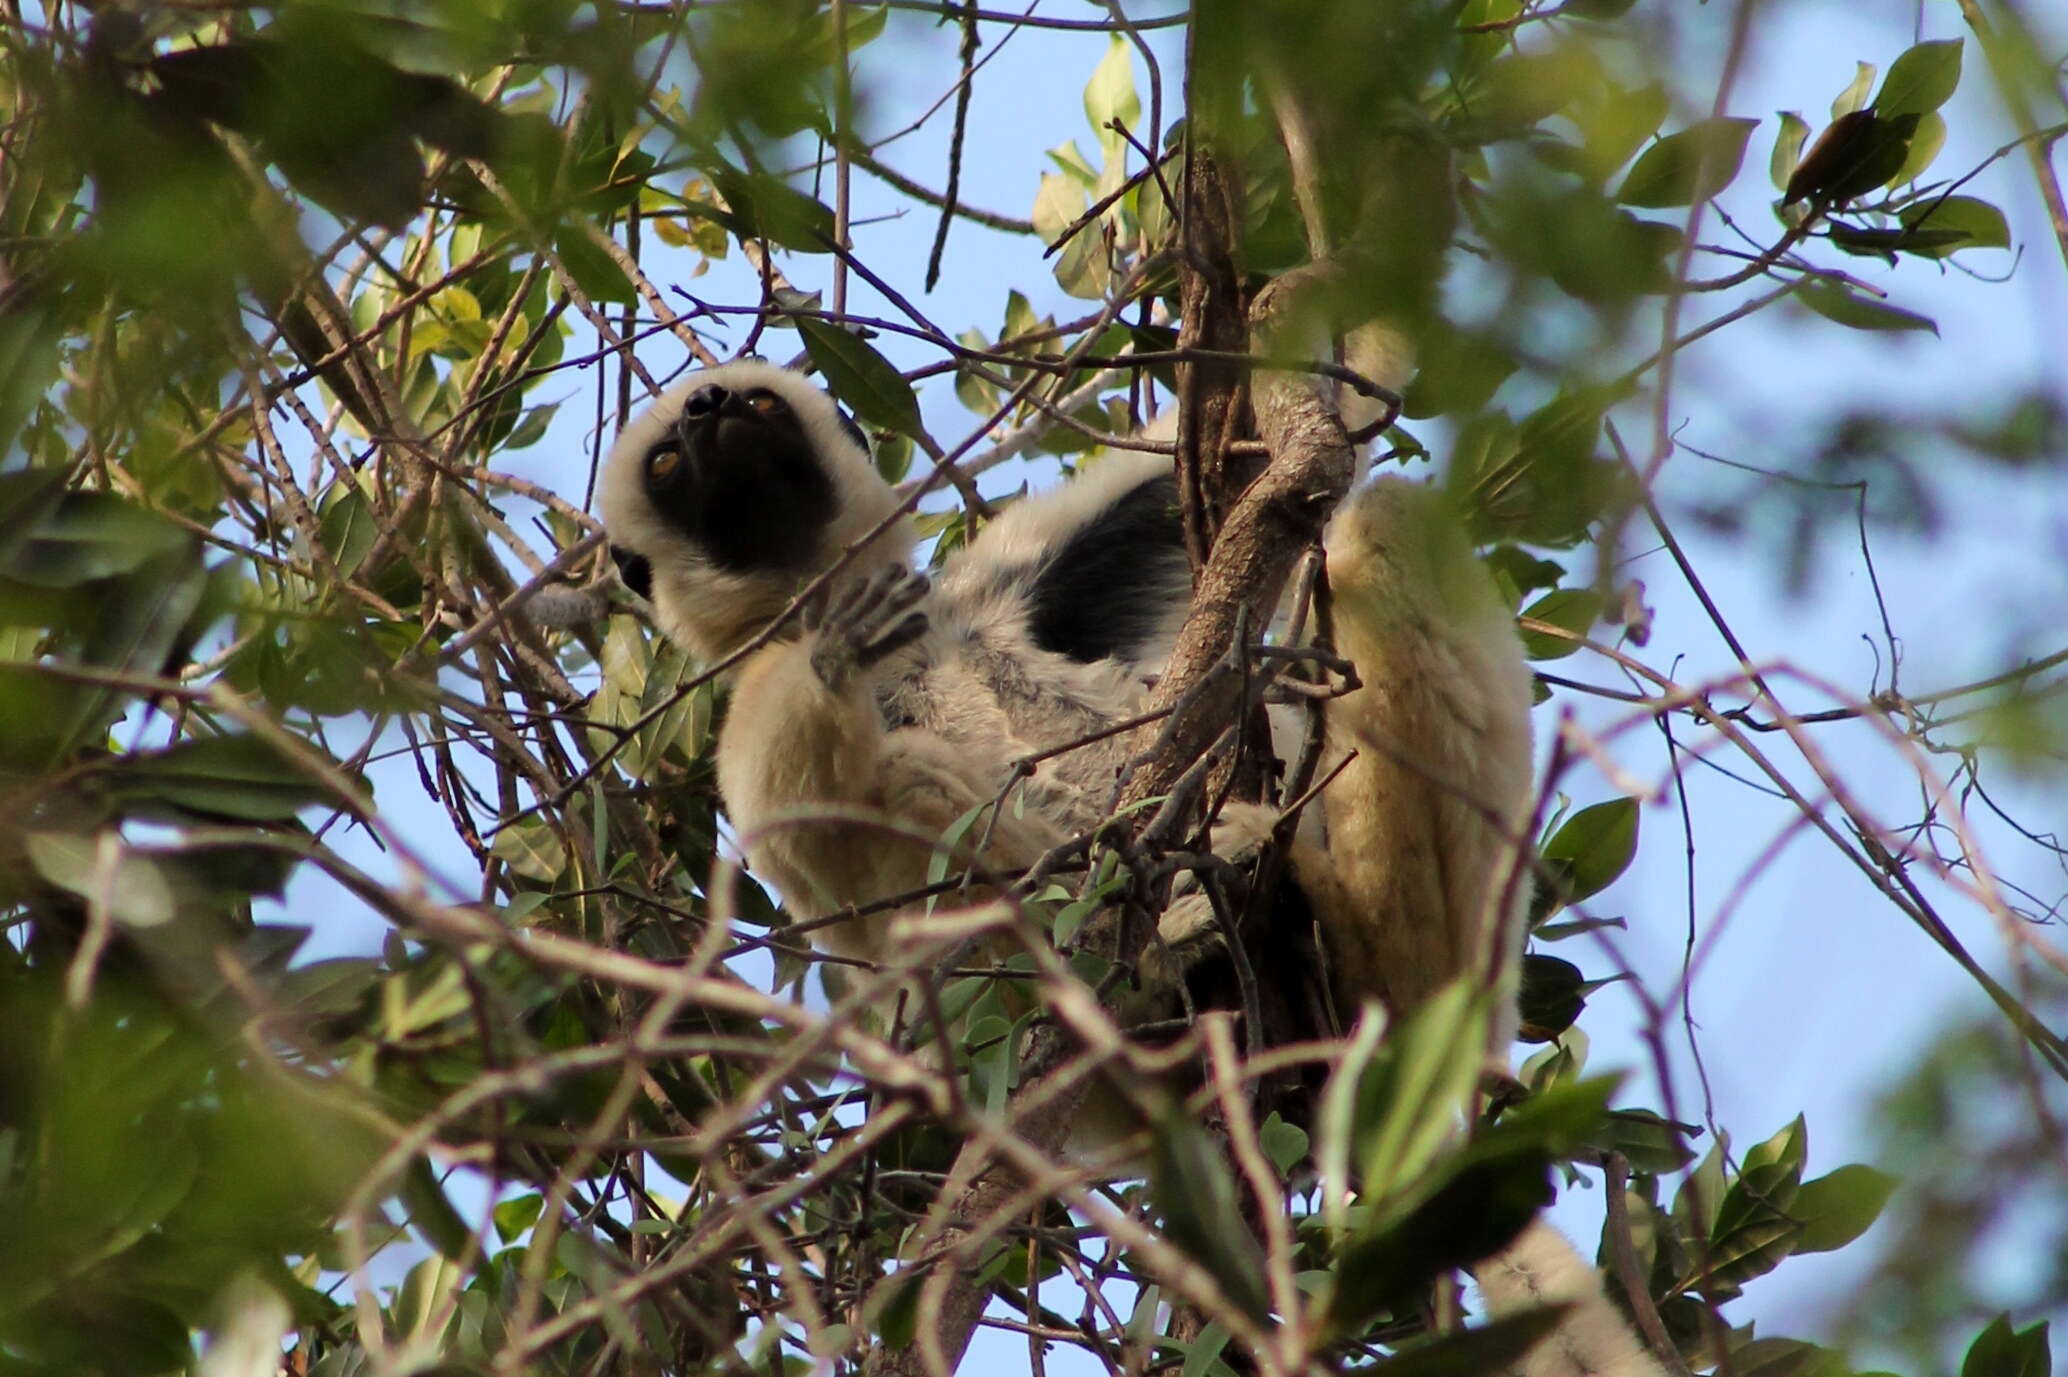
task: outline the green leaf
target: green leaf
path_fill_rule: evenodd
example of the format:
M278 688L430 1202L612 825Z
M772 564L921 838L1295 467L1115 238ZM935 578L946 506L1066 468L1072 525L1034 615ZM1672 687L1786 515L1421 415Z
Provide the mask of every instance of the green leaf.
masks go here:
M1499 582L1509 603L1517 603L1523 595L1539 590L1555 588L1566 572L1564 566L1553 561L1541 559L1512 544L1503 544L1487 552L1483 561Z
M1523 613L1525 617L1564 629L1583 638L1600 617L1603 604L1600 595L1590 589L1580 588L1555 589L1529 606ZM1564 658L1581 649L1580 641L1525 628L1521 633L1525 655L1528 659L1540 661Z
M1801 1185L1791 1211L1805 1227L1797 1246L1797 1252L1823 1252L1843 1247L1864 1233L1876 1219L1899 1183L1899 1178L1864 1165L1852 1164Z
M1849 328L1876 331L1927 331L1938 334L1936 323L1928 317L1861 296L1837 283L1821 281L1804 281L1795 294L1808 307L1824 317Z
M62 467L0 473L0 572L10 578L21 579L14 565L16 553L64 502L67 473Z
M1356 1151L1364 1202L1382 1208L1390 1196L1407 1190L1435 1159L1451 1135L1456 1114L1476 1082L1485 1042L1486 999L1469 976L1453 980L1395 1029L1384 1052L1370 1068L1358 1090Z
M1420 343L1419 368L1404 397L1404 415L1418 419L1440 415L1473 412L1484 406L1503 381L1514 373L1518 365L1512 353L1492 334L1435 324Z
M1037 234L1051 246L1061 235L1087 208L1087 199L1081 187L1071 179L1056 173L1043 172L1040 177L1031 213Z
M1695 1260L1697 1270L1676 1289L1735 1287L1771 1270L1794 1251L1805 1229L1791 1212L1798 1191L1806 1146L1806 1131L1800 1115L1776 1135L1746 1152L1738 1178L1726 1193L1711 1230L1710 1245L1704 1256Z
M1262 1149L1282 1176L1288 1176L1296 1165L1307 1155L1309 1144L1307 1131L1296 1125L1287 1122L1274 1110L1259 1129L1259 1139Z
M1915 130L1911 135L1903 164L1886 182L1889 187L1906 186L1923 176L1943 149L1947 135L1947 124L1942 114L1934 110L1921 116Z
M1669 110L1669 99L1662 83L1656 83L1625 90L1603 82L1604 95L1594 108L1583 108L1567 113L1579 127L1585 141L1572 169L1598 185L1631 159L1647 139L1655 135Z
M1874 64L1856 61L1856 73L1852 82L1835 98L1831 107L1831 117L1834 122L1863 109L1867 103L1867 95L1878 69Z
M2046 1377L2052 1372L2048 1323L2040 1322L2022 1331L2013 1330L2007 1314L2000 1314L1974 1339L1963 1361L1960 1377Z
M1851 1370L1843 1355L1833 1350L1797 1339L1770 1337L1753 1339L1731 1350L1729 1370L1735 1377L1846 1377Z
M200 814L253 822L287 822L306 806L339 802L335 793L255 735L227 735L189 739L163 751L125 756L108 780L111 791L134 804L161 803Z
M1230 1372L1229 1368L1219 1360L1230 1338L1229 1332L1219 1323L1211 1323L1185 1348L1185 1360L1180 1372L1180 1377L1208 1377L1212 1374Z
M915 436L921 429L919 406L913 388L880 353L854 333L817 318L799 317L796 322L812 361L835 396L869 426Z
M1546 1042L1554 1039L1573 1024L1585 1006L1585 980L1580 968L1568 961L1539 953L1530 953L1523 956L1518 999L1520 1018L1519 1039L1528 1042Z
M1687 1140L1701 1130L1696 1126L1675 1123L1652 1111L1643 1109L1616 1109L1608 1115L1604 1134L1594 1139L1597 1146L1622 1153L1634 1171L1654 1175L1662 1175L1682 1169L1694 1155Z
M873 1291L871 1299L875 1309L875 1329L883 1345L893 1351L908 1348L916 1336L924 1268L902 1268L882 1280Z
M593 300L624 304L637 302L637 292L622 266L608 253L593 241L578 223L563 226L553 239L557 258L577 287Z
M1807 124L1798 113L1790 111L1779 112L1780 125L1770 159L1770 179L1776 190L1785 190L1800 160L1808 130Z
M1758 120L1726 117L1706 120L1656 142L1647 148L1625 179L1616 197L1623 204L1647 208L1662 208L1689 205L1715 195L1735 178L1741 165L1750 133Z
M1141 109L1134 82L1132 64L1133 46L1117 32L1083 92L1085 117L1110 155L1125 143L1119 134L1106 126L1116 120L1131 132L1135 130L1141 117Z
M339 574L347 579L353 575L375 542L379 531L379 520L370 503L355 487L339 485L322 506L318 522L318 532L324 549L335 563Z
M986 1112L995 1114L1002 1111L1011 1088L1014 1070L1014 1023L1001 1015L994 1014L973 1019L964 1036L964 1044L971 1049L968 1068L973 1101Z
M1560 1087L1513 1107L1491 1128L1450 1151L1389 1207L1375 1207L1341 1248L1334 1289L1329 1293L1324 1322L1333 1333L1348 1333L1381 1310L1412 1302L1441 1271L1474 1263L1507 1246L1551 1198L1550 1163L1599 1131L1606 1102L1618 1083L1613 1077Z
M1519 1370L1521 1360L1559 1327L1570 1307L1556 1302L1491 1321L1487 1323L1410 1345L1376 1366L1359 1369L1370 1377L1459 1377Z
M533 1192L498 1202L492 1210L493 1223L500 1240L506 1244L513 1242L536 1224L542 1212L544 1199L541 1194Z
M68 492L15 548L4 569L8 578L40 588L63 588L134 571L153 558L189 550L192 539L160 517L126 501L101 492Z
M782 247L805 253L829 253L834 245L835 219L830 207L768 175L743 173L731 167L715 166L705 170L741 227ZM691 207L701 213L713 213L705 208Z
M397 1193L418 1233L445 1258L457 1258L467 1253L473 1242L472 1231L448 1200L427 1158L418 1155L412 1158L399 1183Z
M567 846L557 830L536 819L523 819L505 825L495 835L490 848L493 855L500 859L517 875L541 883L549 883L562 874L568 862Z
M1584 1068L1591 1043L1584 1030L1574 1027L1566 1030L1558 1038L1527 1058L1515 1073L1516 1078L1534 1093L1540 1093L1576 1081Z
M1183 1113L1167 1113L1156 1128L1150 1175L1151 1197L1163 1217L1168 1240L1213 1276L1232 1303L1260 1320L1269 1311L1261 1255L1248 1229L1230 1224L1243 1217L1234 1179L1224 1159L1199 1124Z
M1486 140L1509 137L1571 107L1580 96L1598 92L1604 87L1600 59L1584 45L1571 44L1539 51L1508 53L1489 67L1478 86L1471 108L1472 124L1462 135Z
M1571 816L1544 844L1540 854L1546 861L1564 862L1565 887L1562 894L1567 903L1585 899L1605 888L1622 874L1635 854L1639 829L1639 809L1635 799L1618 798L1584 808Z
M1922 42L1905 51L1891 66L1873 102L1873 108L1884 117L1935 111L1955 92L1961 75L1963 39Z
M73 833L40 831L27 833L25 843L32 864L43 878L91 904L105 903L114 920L131 927L153 927L164 923L176 916L177 904L173 887L163 868L110 831L93 837Z
M1931 198L1904 208L1897 216L1912 235L1902 243L1903 251L1924 257L1941 258L1965 248L2009 248L2010 236L2004 212L1986 201L1967 196L1948 196L1941 198ZM1936 233L1953 233L1959 237L1952 242L1925 237Z
M194 1190L204 1168L202 1149L178 1121L159 1118L150 1137L130 1142L122 1154L122 1174L100 1182L109 1193L91 1206L103 1232L95 1241L94 1256L113 1257L126 1251L156 1230Z

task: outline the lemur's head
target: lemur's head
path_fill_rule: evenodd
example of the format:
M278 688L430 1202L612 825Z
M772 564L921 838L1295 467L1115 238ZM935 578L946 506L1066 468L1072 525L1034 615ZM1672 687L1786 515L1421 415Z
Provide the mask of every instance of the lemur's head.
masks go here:
M668 391L627 426L615 442L600 482L599 509L626 583L652 600L664 631L702 659L717 658L762 628L804 585L895 510L896 497L876 471L860 433L827 395L794 372L760 361L739 361L701 372ZM873 568L906 555L912 542L908 527L898 521L856 558L856 568Z

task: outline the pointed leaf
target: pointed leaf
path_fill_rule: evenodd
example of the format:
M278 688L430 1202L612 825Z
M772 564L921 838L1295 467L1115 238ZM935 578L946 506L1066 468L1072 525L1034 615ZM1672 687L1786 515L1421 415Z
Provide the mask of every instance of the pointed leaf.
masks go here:
M1132 64L1133 47L1124 37L1116 33L1084 91L1083 101L1086 118L1108 152L1117 150L1124 142L1119 134L1107 126L1115 120L1132 132L1140 122L1141 110L1134 82Z
M1915 113L1889 117L1863 110L1839 118L1823 132L1798 164L1784 191L1783 206L1814 197L1832 205L1842 203L1880 188L1901 171L1909 159L1910 143L1922 118Z
M1616 199L1624 204L1648 208L1661 208L1689 205L1713 196L1734 179L1741 165L1750 133L1759 121L1739 118L1719 118L1704 121L1656 142L1644 151L1622 184Z
M1892 65L1873 103L1873 108L1884 117L1935 111L1948 100L1958 86L1962 65L1963 39L1922 42L1907 50Z
M228 735L189 739L165 751L128 756L110 780L111 789L133 803L161 802L198 813L255 822L290 821L301 808L338 801L334 792L254 735Z
M868 425L905 434L917 434L920 429L919 406L911 385L881 354L855 334L818 318L798 317L797 324L811 358L833 394Z
M1873 63L1857 62L1855 78L1835 99L1831 108L1831 117L1834 122L1849 114L1862 110L1867 105L1867 97L1878 69Z
M1585 899L1605 888L1621 875L1635 855L1639 828L1639 809L1635 799L1618 798L1584 808L1569 817L1542 846L1540 854L1544 860L1564 862L1565 887L1561 893L1567 903Z
M1790 1212L1805 1225L1796 1249L1800 1252L1820 1252L1841 1248L1863 1234L1876 1220L1900 1179L1864 1165L1852 1164L1801 1185Z
M2052 1371L2048 1323L2040 1322L2022 1331L2013 1330L2007 1314L2000 1314L1975 1339L1964 1358L1960 1377L2046 1377Z
M1877 331L1927 331L1935 335L1939 332L1935 322L1928 317L1861 296L1833 282L1809 280L1798 289L1797 296L1808 307L1826 318L1850 328Z
M1587 588L1554 589L1527 608L1523 614L1527 618L1561 628L1583 638L1599 618L1603 604L1599 594ZM1525 657L1535 661L1556 660L1573 654L1582 648L1580 641L1546 632L1524 629L1522 635Z
M1226 1162L1199 1124L1183 1114L1171 1113L1158 1125L1151 1165L1151 1195L1164 1219L1168 1239L1215 1278L1231 1302L1260 1320L1268 1310L1263 1274L1263 1259L1249 1230L1229 1223L1242 1217L1235 1183Z
M1807 123L1796 112L1786 111L1779 114L1780 126L1770 160L1770 180L1777 191L1786 189L1799 162L1808 132Z

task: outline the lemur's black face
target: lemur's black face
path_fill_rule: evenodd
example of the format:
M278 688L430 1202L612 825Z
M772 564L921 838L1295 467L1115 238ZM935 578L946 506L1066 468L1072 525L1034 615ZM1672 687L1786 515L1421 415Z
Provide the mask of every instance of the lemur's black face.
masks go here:
M833 481L794 410L777 392L757 386L734 390L716 382L689 395L674 426L650 447L643 459L644 488L655 509L723 571L803 570L821 550L820 534L835 512Z

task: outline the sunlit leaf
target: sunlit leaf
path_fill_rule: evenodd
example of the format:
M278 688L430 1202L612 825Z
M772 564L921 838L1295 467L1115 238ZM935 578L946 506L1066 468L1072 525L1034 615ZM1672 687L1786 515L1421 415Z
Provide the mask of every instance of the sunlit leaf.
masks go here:
M1648 208L1686 206L1713 196L1737 176L1751 131L1758 123L1757 119L1719 118L1701 122L1658 141L1645 150L1621 185L1616 198L1624 204Z
M1802 1184L1790 1212L1805 1225L1796 1250L1800 1252L1822 1252L1843 1247L1865 1232L1873 1223L1900 1182L1898 1178L1864 1165L1852 1164Z
M1543 861L1564 863L1565 885L1563 895L1569 903L1589 898L1618 879L1634 857L1638 838L1639 810L1635 799L1619 798L1586 807L1571 815L1543 845L1540 852Z
M527 819L507 824L497 832L491 844L491 851L515 872L525 878L544 883L554 881L565 869L568 862L568 849L558 831L539 821Z
M1115 33L1084 91L1083 102L1087 120L1109 152L1118 149L1124 142L1119 133L1107 127L1116 121L1131 132L1135 131L1141 118L1141 108L1135 89L1132 67L1134 49L1124 36Z
M1831 117L1834 122L1862 109L1867 103L1868 92L1872 89L1874 78L1878 70L1876 65L1862 61L1856 63L1855 77L1834 99L1831 109Z
M1581 649L1581 642L1600 617L1603 604L1599 594L1590 589L1580 588L1554 589L1525 609L1523 615L1527 618L1561 628L1572 633L1570 637L1525 628L1522 633L1525 654L1529 659L1541 661L1565 658Z
M1800 159L1808 132L1808 125L1797 112L1785 111L1779 113L1779 127L1770 161L1770 179L1776 190L1786 190Z
M1962 65L1963 39L1920 42L1904 52L1891 66L1873 102L1873 108L1884 117L1935 111L1949 99L1958 85Z
M1892 187L1905 186L1923 176L1936 160L1946 143L1947 125L1943 115L1936 111L1924 113L1909 140L1904 163L1885 185Z

